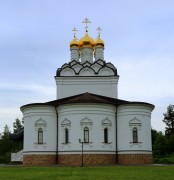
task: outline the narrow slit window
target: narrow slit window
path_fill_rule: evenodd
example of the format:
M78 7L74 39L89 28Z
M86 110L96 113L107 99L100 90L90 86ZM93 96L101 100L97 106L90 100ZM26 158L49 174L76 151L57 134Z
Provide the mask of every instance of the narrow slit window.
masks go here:
M43 144L43 130L44 129L40 128L38 130L38 144Z
M65 132L65 144L69 143L69 131L66 127Z
M108 143L108 128L104 128L104 143Z
M90 128L86 127L84 129L84 141L85 143L89 143L89 129Z
M133 143L138 143L138 132L137 128L133 128Z

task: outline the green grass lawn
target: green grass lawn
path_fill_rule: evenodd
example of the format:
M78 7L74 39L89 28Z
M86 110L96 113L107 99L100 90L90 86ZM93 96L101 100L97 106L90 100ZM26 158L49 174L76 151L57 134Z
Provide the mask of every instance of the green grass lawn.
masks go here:
M129 180L131 179L136 180L174 180L174 166L119 166L97 167L59 167L55 166L49 167L35 167L13 166L1 166L0 169L0 180L13 180L30 179L45 180L49 179L53 180L57 179L62 180L60 179L70 180L74 179L81 180L109 180L113 179L118 180L122 179Z

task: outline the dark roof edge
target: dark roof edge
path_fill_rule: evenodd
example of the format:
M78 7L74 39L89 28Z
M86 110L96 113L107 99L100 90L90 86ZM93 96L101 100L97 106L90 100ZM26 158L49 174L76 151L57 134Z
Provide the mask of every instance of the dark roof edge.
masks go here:
M144 102L135 101L131 101L128 103L124 105L138 104L141 104L151 106L154 110L155 107L156 106L150 103Z
M129 101L118 99L113 98L100 95L90 93L86 92L87 93L84 93L72 96L67 97L60 99L55 100L46 102L44 103L33 103L24 105L20 107L21 110L26 107L31 106L53 106L53 107L66 104L71 104L84 103L88 104L90 103L94 104L96 103L111 104L116 106L123 105L140 104L142 104L150 106L154 109L155 106L152 104L144 102L133 101ZM103 99L103 102L99 101L92 100L90 101L83 100L83 99L79 101L77 100L75 100L71 102L69 102L69 100L80 97L87 94L89 94L88 95Z

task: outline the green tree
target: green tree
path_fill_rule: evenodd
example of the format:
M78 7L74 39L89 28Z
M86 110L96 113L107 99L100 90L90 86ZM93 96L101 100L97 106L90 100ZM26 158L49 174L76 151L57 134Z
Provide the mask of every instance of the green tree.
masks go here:
M168 139L168 144L169 152L170 154L174 153L174 134L173 134L169 136Z
M157 136L160 132L156 131L155 129L151 129L152 143L152 145L154 145L156 140Z
M15 141L11 140L10 135L11 133L9 128L8 125L5 125L3 133L0 134L0 163L10 163L11 161L11 153L13 152L17 152L23 148L23 144L22 140L18 141ZM13 126L14 130L13 128L14 133L16 133L20 132L20 131L23 127L22 121L21 121L17 118L13 124Z
M168 154L168 148L169 150L168 145L168 139L164 134L163 136L162 132L159 132L156 137L156 139L153 146L153 152L155 156L163 156L167 154Z
M11 150L13 147L13 143L10 139L9 137L10 133L9 127L6 125L5 124L4 131L1 136L0 143L0 161L1 163L5 163L10 162L11 156Z
M166 130L165 129L165 134L169 136L169 135L174 134L174 105L169 105L167 108L167 112L163 114L164 116L163 122L165 123L167 127L165 128Z
M23 121L21 121L17 118L13 124L13 132L16 133L20 132L23 127Z

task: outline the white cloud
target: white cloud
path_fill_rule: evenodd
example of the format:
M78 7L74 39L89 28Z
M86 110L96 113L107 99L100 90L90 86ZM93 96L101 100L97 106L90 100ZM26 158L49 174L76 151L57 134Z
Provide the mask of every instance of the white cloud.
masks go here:
M49 96L53 96L54 98L55 94L55 85L54 87L50 86L48 86L40 84L36 85L38 84L21 84L11 83L7 82L9 83L0 83L0 87L1 91L5 90L9 90L13 92L14 91L20 91L27 92L29 91L35 93L33 92L39 93L43 95Z
M0 110L0 133L4 132L3 131L3 129L7 123L8 127L9 125L11 132L13 129L13 122L15 122L15 119L18 118L21 120L22 120L22 113L20 111L19 107L4 107L6 108L1 107Z

